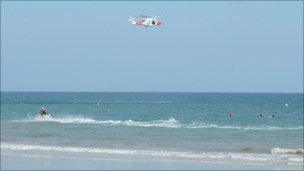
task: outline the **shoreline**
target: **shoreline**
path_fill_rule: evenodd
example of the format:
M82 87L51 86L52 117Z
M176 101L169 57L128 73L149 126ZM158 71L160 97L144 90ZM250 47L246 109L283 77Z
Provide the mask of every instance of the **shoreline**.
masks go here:
M12 169L15 170L21 169L24 170L50 170L57 169L82 170L114 170L128 169L135 170L202 170L206 169L211 170L237 170L241 169L260 170L301 170L303 166L299 165L294 166L292 165L283 165L261 164L220 163L209 162L189 161L150 159L145 158L141 159L135 159L130 156L126 156L123 158L111 158L110 156L99 158L88 158L53 156L54 155L17 154L1 153L1 162L2 164L1 169L8 170Z
M1 147L1 169L8 170L16 170L20 169L25 170L51 170L55 169L84 170L99 170L103 169L110 170L119 170L123 169L140 170L202 170L206 169L211 170L226 170L228 168L232 170L262 170L301 170L303 167L303 163L282 163L281 158L275 158L275 160L265 162L263 158L256 158L251 162L247 162L242 161L242 157L235 160L216 158L211 159L212 155L208 155L210 158L191 160L184 158L165 156L154 156L130 154L97 153L85 152L78 152L66 151L60 152L52 150L45 151L41 150L14 150Z

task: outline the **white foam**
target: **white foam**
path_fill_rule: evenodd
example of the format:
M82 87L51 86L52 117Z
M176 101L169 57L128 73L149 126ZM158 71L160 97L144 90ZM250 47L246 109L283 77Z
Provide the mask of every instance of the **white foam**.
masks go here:
M180 128L181 126L181 124L173 118L168 120L164 120L146 121L135 121L131 120L119 121L121 120L115 121L111 120L105 121L97 121L96 123L106 124L115 125L124 125L131 126L148 127L161 127L176 128Z
M303 149L299 148L295 149L284 148L280 148L276 147L278 148L274 148L270 150L272 152L270 153L277 154L303 154Z
M69 116L71 117L59 118L46 118L42 117L30 118L23 120L16 120L12 122L54 122L66 124L90 124L113 125L130 126L145 127L156 127L177 128L200 129L224 129L247 130L270 130L268 131L275 130L298 130L303 129L303 126L295 127L288 127L266 126L238 126L220 125L208 123L204 123L196 122L188 124L181 124L180 122L173 118L171 118L167 120L159 120L145 121L123 120L97 120L89 118L85 118L80 116L74 117L76 116Z
M263 163L284 164L288 164L289 161L293 164L303 164L303 156L294 155L268 154L262 153L264 154L252 153L236 153L214 152L202 152L202 153L182 151L163 151L141 150L117 149L96 148L84 147L73 147L51 146L31 145L25 144L21 144L1 143L1 149L17 150L26 151L32 151L36 150L40 151L59 152L84 153L110 154L125 155L140 155L156 157L182 158L193 159L200 161L217 161L228 162L255 163L259 164Z
M303 129L303 126L295 127L285 127L267 126L243 126L245 127L237 126L224 126L226 125L221 126L216 124L202 123L193 123L186 126L188 128L200 129L205 128L211 128L224 129L228 129L245 130L296 130Z
M25 119L23 120L15 120L12 122L50 122L67 123L94 123L97 122L93 119L80 117L68 117L70 116L63 118L47 117L38 117L37 115L37 117Z
M123 120L96 120L88 118L78 117L55 118L53 118L35 117L37 118L35 118L22 120L15 120L12 122L52 122L65 123L84 124L93 124L112 125L121 125L130 126L149 127L159 127L178 128L182 126L178 121L177 121L173 118L167 120L163 120L143 121Z

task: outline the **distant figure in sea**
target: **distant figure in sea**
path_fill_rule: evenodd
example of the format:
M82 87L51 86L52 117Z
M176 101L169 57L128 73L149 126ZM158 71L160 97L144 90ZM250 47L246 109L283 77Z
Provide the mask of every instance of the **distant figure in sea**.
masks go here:
M229 116L230 118L234 117L235 113L231 112L230 111Z
M45 108L43 107L39 110L38 114L39 112L40 116L46 116L47 114L47 112Z
M258 118L264 118L264 114L260 113L258 116Z
M273 115L269 116L269 118L276 118L275 114L271 114Z
M43 106L39 111L37 115L44 118L50 118L51 116L51 114L47 112L47 111Z

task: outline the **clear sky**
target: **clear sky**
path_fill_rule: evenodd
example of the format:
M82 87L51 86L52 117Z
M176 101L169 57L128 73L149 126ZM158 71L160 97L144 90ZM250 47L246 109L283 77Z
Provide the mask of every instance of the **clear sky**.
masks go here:
M161 92L165 91L174 92L303 92L303 1L287 2L272 1L268 2L237 2L233 1L223 2L127 2L1 2L1 91L138 91ZM141 14L166 14L161 18L164 24L162 28L139 28L128 23L129 16Z

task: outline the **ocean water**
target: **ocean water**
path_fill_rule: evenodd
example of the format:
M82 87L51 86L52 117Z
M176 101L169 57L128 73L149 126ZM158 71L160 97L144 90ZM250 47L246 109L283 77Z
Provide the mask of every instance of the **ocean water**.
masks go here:
M70 152L75 157L84 155L88 157L113 156L131 156L148 159L152 158L176 160L180 159L210 162L226 162L258 164L265 163L277 165L303 165L303 94L253 93L123 93L75 92L1 92L1 151L15 151L20 153L39 152L39 155L50 154L60 156ZM42 107L46 107L53 118L39 118L36 113ZM264 114L265 118L257 118L260 113ZM228 117L230 112L236 113L233 117ZM270 118L270 114L275 114L276 118Z

